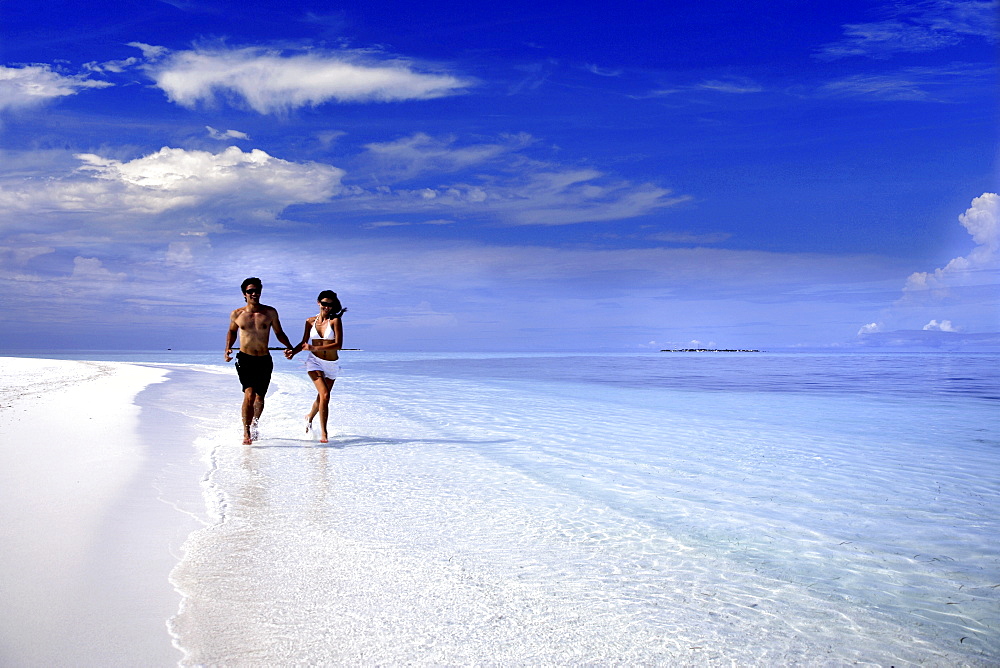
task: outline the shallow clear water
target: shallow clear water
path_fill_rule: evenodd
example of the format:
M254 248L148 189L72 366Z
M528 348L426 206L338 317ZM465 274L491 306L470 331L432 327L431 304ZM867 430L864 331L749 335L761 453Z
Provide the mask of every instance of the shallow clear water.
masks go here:
M190 664L235 663L808 663L899 665L996 665L1000 660L1000 400L1000 356L985 354L709 354L543 355L346 353L332 403L331 442L323 447L305 435L302 418L314 394L299 364L278 360L258 443L248 448L239 445L239 383L218 354L155 354L126 361L175 363L176 394L156 398L198 425L209 525L191 536L172 580L186 598L171 627Z

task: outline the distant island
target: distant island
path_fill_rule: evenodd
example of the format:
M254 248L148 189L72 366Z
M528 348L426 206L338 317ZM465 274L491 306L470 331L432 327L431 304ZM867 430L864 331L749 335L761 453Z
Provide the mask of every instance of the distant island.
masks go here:
M275 347L270 345L267 350L285 350L285 348L280 346ZM363 351L363 349L353 349L343 348L340 350L347 351ZM234 350L239 350L239 346L231 348ZM169 347L167 350L171 350Z
M687 353L696 352L721 352L730 353L734 352L745 353L758 353L762 351L754 349L707 349L703 348L695 349L687 348L689 349L661 349L660 352L683 352Z

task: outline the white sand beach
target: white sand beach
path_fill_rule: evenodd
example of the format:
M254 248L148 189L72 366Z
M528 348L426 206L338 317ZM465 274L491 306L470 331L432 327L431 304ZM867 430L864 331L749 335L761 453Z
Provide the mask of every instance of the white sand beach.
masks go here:
M0 532L4 543L0 555L0 664L7 666L147 666L175 664L181 655L172 645L164 623L177 609L179 598L167 577L176 563L182 541L200 523L164 503L157 488L158 477L140 435L139 409L132 401L145 386L162 380L166 372L148 367L116 363L0 358ZM197 493L197 477L191 487Z

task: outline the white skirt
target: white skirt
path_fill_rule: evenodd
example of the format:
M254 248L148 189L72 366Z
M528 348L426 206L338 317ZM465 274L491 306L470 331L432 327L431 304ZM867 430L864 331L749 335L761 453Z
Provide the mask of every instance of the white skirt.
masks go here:
M340 370L340 366L339 361L330 361L319 358L310 352L305 361L305 367L307 372L314 371L319 371L327 378L332 379L336 379Z

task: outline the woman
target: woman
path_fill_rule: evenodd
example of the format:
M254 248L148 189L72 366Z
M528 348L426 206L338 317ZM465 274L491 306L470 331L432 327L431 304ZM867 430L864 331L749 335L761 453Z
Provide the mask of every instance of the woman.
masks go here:
M347 309L343 308L337 294L330 290L324 290L317 298L320 310L316 316L306 319L302 341L286 354L289 360L302 349L309 352L305 365L307 372L317 389L317 396L308 415L306 431L310 432L313 418L319 413L321 425L321 443L328 443L327 429L330 393L339 371L338 352L342 347L343 330L341 316Z

